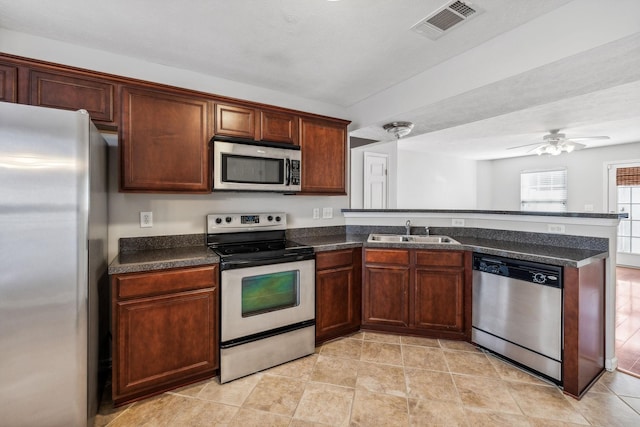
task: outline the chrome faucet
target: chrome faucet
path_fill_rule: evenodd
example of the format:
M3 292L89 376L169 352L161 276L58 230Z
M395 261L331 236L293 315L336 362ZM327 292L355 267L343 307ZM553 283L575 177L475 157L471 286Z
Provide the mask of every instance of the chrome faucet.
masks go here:
M425 232L426 236L429 236L430 234L430 230L428 226L425 226Z
M411 221L409 220L407 220L405 224L406 230L406 235L408 236L410 235Z

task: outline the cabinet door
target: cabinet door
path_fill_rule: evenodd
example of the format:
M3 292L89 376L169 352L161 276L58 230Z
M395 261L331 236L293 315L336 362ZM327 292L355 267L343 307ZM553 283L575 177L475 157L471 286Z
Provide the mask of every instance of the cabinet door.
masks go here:
M112 124L114 120L114 85L103 80L95 80L83 77L32 70L30 74L30 105L72 110L84 109L88 111L92 120Z
M361 252L358 248L338 251L322 252L316 255L316 265L318 269L316 276L316 343L341 336L359 330L361 318Z
M363 293L363 325L381 325L403 327L409 327L409 299L410 277L409 250L380 250L370 249L365 251L365 263Z
M218 296L217 289L211 288L203 290L184 292L156 297L144 298L117 302L115 309L115 325L116 331L114 355L114 403L120 404L138 397L163 391L202 376L212 375L218 366L217 355L217 335L215 327L215 320L218 316Z
M236 137L242 137L252 139L256 139L256 110L251 108L225 104L216 104L215 111L215 127L214 131L215 135L222 135Z
M441 269L416 267L415 274L415 291L413 297L413 303L414 313L413 326L420 329L439 330L464 332L464 273L462 269L446 268Z
M208 141L210 136L208 115L209 105L207 100L180 96L169 93L152 91L134 88L124 88L122 92L122 123L120 129L121 179L121 191L181 192L206 193L211 191Z
M303 193L338 194L345 194L346 158L346 125L326 120L306 118L300 118L300 142L302 158L301 184Z
M17 102L17 81L18 71L17 67L12 66L8 65L0 64L0 101L9 102Z
M367 266L365 270L366 282L364 287L363 324L409 327L409 267L403 267L379 266L375 267Z
M267 111L260 111L260 137L259 139L268 141L279 142L294 144L298 144L298 122L296 116L288 113Z

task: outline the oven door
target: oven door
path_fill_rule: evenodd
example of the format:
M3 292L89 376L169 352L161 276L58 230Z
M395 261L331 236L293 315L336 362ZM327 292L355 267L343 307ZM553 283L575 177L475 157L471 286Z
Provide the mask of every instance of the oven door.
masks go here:
M221 271L221 339L222 343L315 319L315 259L226 270Z

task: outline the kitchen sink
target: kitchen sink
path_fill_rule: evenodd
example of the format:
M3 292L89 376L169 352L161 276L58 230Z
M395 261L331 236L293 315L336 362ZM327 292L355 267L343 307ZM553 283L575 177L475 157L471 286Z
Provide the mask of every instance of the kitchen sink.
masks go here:
M367 242L390 243L413 243L420 244L418 243L429 244L460 244L459 242L448 236L440 235L412 235L390 234L370 234L368 238Z

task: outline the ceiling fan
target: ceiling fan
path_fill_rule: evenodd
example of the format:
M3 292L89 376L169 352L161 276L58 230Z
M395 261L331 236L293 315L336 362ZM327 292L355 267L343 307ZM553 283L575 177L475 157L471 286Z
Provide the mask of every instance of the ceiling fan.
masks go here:
M540 155L558 155L564 152L569 153L573 151L582 149L587 146L575 141L590 140L604 140L610 138L607 136L599 136L577 137L568 138L564 133L560 133L558 128L550 131L550 133L543 136L542 143L538 142L509 148L510 149L515 149L535 145L539 145L528 152Z

